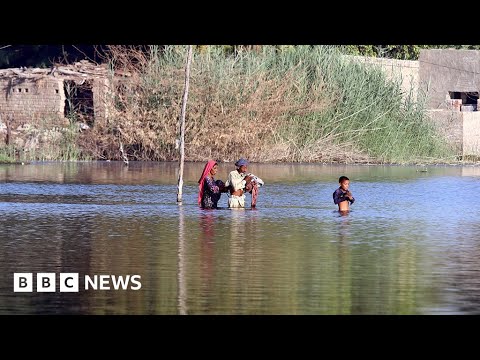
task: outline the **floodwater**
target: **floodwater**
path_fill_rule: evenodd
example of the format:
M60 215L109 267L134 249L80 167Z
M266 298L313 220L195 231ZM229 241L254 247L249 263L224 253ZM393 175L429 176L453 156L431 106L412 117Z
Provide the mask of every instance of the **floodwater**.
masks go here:
M426 167L277 164L273 165L251 164L249 170L265 181L258 198L257 209L229 210L225 193L220 200L220 210L200 210L197 205L198 180L204 164L186 162L183 206L176 203L178 163L131 163L128 167L116 162L73 163L35 163L27 165L0 165L0 314L480 314L480 213L480 168L450 166ZM351 179L350 188L356 200L347 216L340 216L331 198L341 174ZM14 292L14 273L32 273L32 292ZM60 291L62 273L78 273L78 292ZM53 273L55 292L38 292L37 283L38 273ZM224 180L234 164L222 163L216 178ZM63 279L71 287L76 281Z

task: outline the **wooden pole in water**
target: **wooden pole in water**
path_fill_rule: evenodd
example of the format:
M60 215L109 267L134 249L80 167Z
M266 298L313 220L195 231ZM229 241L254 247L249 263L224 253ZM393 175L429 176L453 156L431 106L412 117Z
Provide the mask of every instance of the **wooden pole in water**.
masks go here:
M184 167L184 150L185 128L185 117L189 86L190 67L192 56L192 45L188 45L188 51L186 64L185 75L185 87L183 96L181 112L180 119L180 151L179 168L179 172L177 190L177 202L180 206L182 203L183 173Z

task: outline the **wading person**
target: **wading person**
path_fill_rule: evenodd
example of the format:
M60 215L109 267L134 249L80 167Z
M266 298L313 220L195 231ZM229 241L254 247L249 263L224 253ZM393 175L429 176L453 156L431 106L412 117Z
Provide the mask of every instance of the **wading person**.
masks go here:
M252 174L247 172L248 162L246 159L242 158L235 162L236 170L230 172L227 180L225 186L229 188L230 196L228 202L228 208L245 208L245 193L247 192L252 194L252 199L251 206L252 208L256 207L256 203L258 195L258 187L264 184L263 180Z
M213 160L209 160L206 164L203 171L201 176L198 182L199 186L198 203L203 209L215 209L218 207L217 205L222 193L228 191L224 184L221 180L215 180L214 177L218 170L218 166L217 162Z
M349 205L354 203L355 199L349 190L350 181L348 177L344 176L339 176L339 184L340 184L339 188L334 191L333 196L333 200L336 205L338 205L338 210L341 212L349 212Z
M245 179L245 174L247 170L248 161L242 158L235 162L236 170L230 172L226 181L225 186L229 188L230 195L228 201L228 208L245 208L245 200L244 189L247 183L251 182Z

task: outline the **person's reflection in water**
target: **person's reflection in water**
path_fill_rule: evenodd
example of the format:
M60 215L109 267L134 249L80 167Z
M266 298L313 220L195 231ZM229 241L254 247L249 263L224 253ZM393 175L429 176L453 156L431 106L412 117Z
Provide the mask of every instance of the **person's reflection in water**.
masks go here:
M213 210L202 210L199 218L200 220L201 237L200 252L200 265L201 267L200 272L202 291L205 297L209 299L212 294L212 288L215 269L214 264L214 247L215 243L214 238L215 234L214 230L215 222L215 215Z
M248 270L248 263L246 257L246 249L245 228L246 212L241 208L232 208L231 214L230 231L231 234L230 239L230 273L229 284L232 294L244 294L245 288L248 284L244 281L246 280L245 275ZM242 297L236 297L238 298L233 297L229 300L241 306Z
M231 238L233 243L239 240L243 242L245 235L245 217L246 217L244 208L232 208L231 215Z
M338 228L338 240L337 255L338 253L337 261L338 265L337 278L335 281L337 285L337 299L336 303L337 305L336 314L350 314L352 305L352 278L350 248L350 241L351 237L350 226L351 218L348 216L350 211L339 211L341 219L339 219Z
M339 243L343 244L347 243L350 236L350 223L351 219L349 216L349 212L347 211L345 212L341 211L343 212L339 212L342 219L339 219Z

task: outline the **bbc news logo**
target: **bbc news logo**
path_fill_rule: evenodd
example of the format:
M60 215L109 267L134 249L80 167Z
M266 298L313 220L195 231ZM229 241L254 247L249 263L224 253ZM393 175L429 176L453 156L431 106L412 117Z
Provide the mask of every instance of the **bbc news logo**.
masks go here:
M117 276L115 275L92 275L94 276L84 275L84 290L141 290L141 275L136 275ZM35 283L33 273L14 273L14 292L33 292L35 287L36 292L57 292L56 283L57 277L57 273L37 273ZM59 292L79 292L79 273L58 273Z

